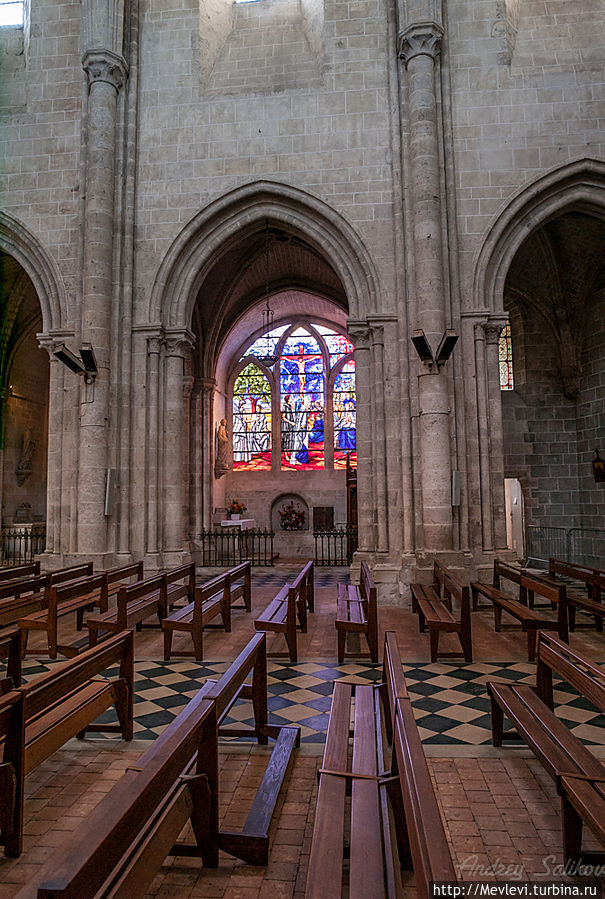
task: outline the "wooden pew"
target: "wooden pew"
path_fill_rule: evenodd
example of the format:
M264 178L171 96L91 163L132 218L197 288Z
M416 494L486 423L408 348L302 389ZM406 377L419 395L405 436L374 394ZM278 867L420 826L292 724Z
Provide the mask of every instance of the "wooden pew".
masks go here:
M32 562L17 566L11 566L0 568L0 583L10 582L10 581L23 578L27 576L36 575L40 574L40 565L39 561Z
M139 627L148 618L157 615L160 627L169 607L184 597L188 602L193 600L195 588L195 563L189 563L182 566L130 585L120 587L117 597L117 605L100 615L87 618L86 623L89 633L90 646L95 645L101 633L115 633L126 628Z
M22 634L22 652L25 657L30 630L36 630L46 632L49 656L53 659L57 657L58 643L58 619L74 612L78 615L78 629L80 629L83 611L98 605L102 612L107 611L108 603L106 577L101 573L72 582L47 587L45 591L45 600L46 608L19 619L18 624Z
M134 669L132 632L126 631L111 638L98 647L86 651L74 659L59 663L48 672L30 681L16 690L23 698L24 732L20 735L24 745L23 776L29 773L73 737L82 738L86 732L119 732L126 741L133 737ZM18 799L15 820L19 835L19 852L21 845L23 810L23 782L17 788ZM115 707L119 723L95 724L96 719L111 706ZM111 678L101 677L107 669L119 663L118 676ZM7 732L3 741L6 745L15 738L15 733ZM8 812L0 794L0 818Z
M605 571L586 567L554 558L549 558L549 578L555 582L561 577L580 583L575 586L567 586L567 594L569 625L571 631L575 631L576 623L576 608L594 618L596 629L602 632L605 615L605 606L601 602L602 591L605 590Z
M530 607L523 602L512 598L496 587L478 582L470 582L474 604L478 593L492 601L494 609L495 632L500 632L502 628L502 612L506 613L520 622L519 626L523 632L527 633L527 641L528 661L535 660L537 633L546 630L556 630L560 638L567 642L569 637L568 616L568 606L565 585L558 585L540 577L521 574L519 585L522 597L529 603L529 596L542 596L555 606L557 614L556 619L550 618Z
M4 847L5 854L9 857L18 857L22 850L22 815L25 753L24 737L25 727L23 693L14 690L0 696L0 743L2 747L2 762L0 766L0 842Z
M297 662L297 628L305 633L307 629L307 613L309 588L312 592L312 562L306 564L296 578L293 584L286 583L254 622L255 630L268 633L284 633L288 649L286 653L276 652L270 654L275 657L281 657L287 655L292 663Z
M0 586L0 627L17 622L19 618L46 607L47 602L46 589L51 586L65 583L93 575L92 563L85 563L15 581Z
M445 567L435 559L433 569L433 586L416 583L411 583L412 607L419 615L419 629L422 633L427 626L429 630L431 662L436 662L441 657L464 657L466 662L472 662L471 610L468 586L464 585ZM463 651L457 652L449 651L439 652L439 637L442 632L457 634ZM452 608L452 596L460 607L460 618L455 618Z
M574 818L575 823L564 831L564 857L576 859L581 855L582 817L590 827L593 813L599 806L598 795L605 783L605 767L554 713L553 672L566 681L601 712L605 714L605 671L569 648L566 644L550 634L540 632L538 641L536 685L488 682L487 686L491 701L493 746L502 746L504 739L524 739L549 774L567 794L563 796L562 822ZM583 781L594 786L592 812L590 804L583 810L583 797L589 793L573 786L572 781ZM504 714L510 721L516 730L505 732L503 726ZM570 812L570 807L575 810L575 817Z
M208 682L107 794L79 827L45 864L36 879L19 893L21 899L32 896L98 899L125 897L132 899L143 896L165 857L171 854L199 857L207 867L218 867L220 848L252 864L268 864L268 836L254 831L259 824L268 831L267 810L273 814L299 735L299 727L275 728L267 724L265 634L257 634L218 682ZM234 701L240 696L254 699L255 727L247 733L265 743L268 736L278 738L243 832L233 833L218 829L218 734L223 732L220 722ZM195 843L176 842L187 820L191 820ZM244 683L252 671L252 685Z
M493 563L492 585L481 584L481 590L472 591L472 608L474 612L480 609L491 608L490 604L479 606L478 601L480 595L490 598L491 586L496 592L511 594L510 584L514 585L515 598L533 608L533 600L527 596L521 585L521 577L527 574L526 569L503 562L496 558ZM505 581L507 589L504 589L505 585Z
M231 583L230 589L232 609L243 610L247 612L251 612L251 562L248 560L228 570L229 571ZM242 604L236 605L236 600L242 598Z
M376 588L369 567L364 559L361 563L360 581L359 585L343 584L337 584L337 612L335 626L337 631L338 649L338 663L342 665L345 657L359 657L360 653L349 653L345 651L347 633L363 634L367 640L371 662L378 662L378 618Z
M194 599L185 606L177 609L162 619L162 627L164 635L164 660L169 661L172 656L189 657L193 656L198 661L203 661L203 630L210 626L210 622L220 614L226 632L231 632L231 573L229 571L200 587L195 587ZM194 650L172 650L172 641L175 631L191 634Z
M7 660L6 678L0 680L0 694L5 693L21 685L22 679L22 665L21 632L18 627L13 627L4 629L0 631L0 659Z
M401 867L414 870L417 896L428 899L432 881L457 881L431 780L407 691L394 633L385 636L383 669L385 682L377 687L336 681L322 765L306 888L305 899L336 899L343 895L343 850L347 835L350 848L348 896L352 899L379 899L402 896ZM391 771L385 763L384 732L393 738ZM351 746L350 719L354 699L354 726ZM349 782L351 799L349 815L346 803ZM386 727L382 713L393 723L391 728Z

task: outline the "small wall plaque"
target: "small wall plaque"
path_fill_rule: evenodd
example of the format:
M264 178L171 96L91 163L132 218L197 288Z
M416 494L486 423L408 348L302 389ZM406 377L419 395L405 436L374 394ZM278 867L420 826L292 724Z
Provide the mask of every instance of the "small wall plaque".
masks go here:
M595 457L592 462L593 475L595 482L600 483L605 481L605 462L600 456L598 450L595 450Z

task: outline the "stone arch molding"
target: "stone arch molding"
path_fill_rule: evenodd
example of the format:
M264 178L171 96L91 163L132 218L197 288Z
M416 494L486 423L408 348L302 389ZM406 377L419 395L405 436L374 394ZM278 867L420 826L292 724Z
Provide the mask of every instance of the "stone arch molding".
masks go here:
M605 161L591 158L583 158L553 169L518 192L497 216L475 259L474 270L473 302L475 310L486 310L494 314L502 314L505 280L514 256L529 234L549 220L571 211L581 211L605 219Z
M65 287L59 270L54 260L36 237L20 222L5 212L0 211L0 249L18 261L33 283L41 307L43 330L47 334L62 327L62 311L67 309Z
M378 280L372 260L359 235L341 215L321 200L295 187L274 182L255 182L236 189L212 203L191 220L177 236L162 262L154 282L150 299L149 322L160 322L169 329L189 328L196 296L210 266L218 253L232 242L261 227L268 217L273 224L295 232L323 254L339 276L349 303L349 317L364 318L370 313L381 309Z

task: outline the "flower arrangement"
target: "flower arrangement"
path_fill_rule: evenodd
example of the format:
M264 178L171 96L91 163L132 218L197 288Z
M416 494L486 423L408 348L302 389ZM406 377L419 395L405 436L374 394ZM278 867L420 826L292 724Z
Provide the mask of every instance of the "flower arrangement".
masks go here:
M295 509L294 502L283 506L278 512L280 519L280 525L283 530L299 530L303 528L305 517L305 512L298 504Z
M247 510L247 506L244 504L237 497L231 501L228 507L228 512L231 514L242 514Z

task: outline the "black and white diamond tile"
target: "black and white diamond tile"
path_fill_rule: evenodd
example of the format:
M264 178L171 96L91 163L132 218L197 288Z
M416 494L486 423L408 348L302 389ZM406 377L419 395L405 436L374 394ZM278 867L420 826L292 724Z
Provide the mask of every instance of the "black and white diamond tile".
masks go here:
M490 704L486 687L487 680L535 683L535 666L528 662L506 663L404 665L406 680L423 742L427 744L489 745L491 741ZM275 724L298 724L301 728L301 738L304 743L322 743L325 738L334 681L343 678L356 683L379 682L382 674L380 666L349 663L340 666L319 661L308 661L293 665L269 660L268 666L268 704L271 722ZM164 664L140 660L135 664L135 739L155 739L208 678L219 677L228 667L228 662L207 664L185 661ZM577 737L589 744L605 745L605 715L600 715L566 684L559 684L554 692L557 713ZM231 709L227 724L252 722L250 704L242 702ZM49 669L53 663L27 660L24 665L25 678L30 678ZM111 711L105 714L108 720L113 716Z

